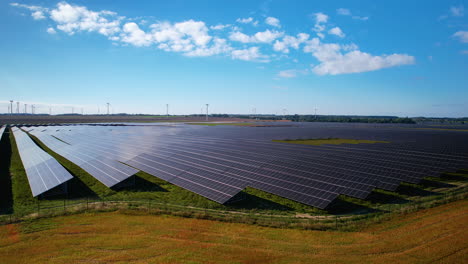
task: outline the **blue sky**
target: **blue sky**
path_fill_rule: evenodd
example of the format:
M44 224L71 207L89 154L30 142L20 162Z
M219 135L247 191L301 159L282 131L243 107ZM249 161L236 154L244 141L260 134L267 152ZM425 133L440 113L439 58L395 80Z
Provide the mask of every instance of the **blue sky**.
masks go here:
M319 114L340 114L455 117L468 116L468 21L465 9L466 1L215 1L66 1L26 1L1 1L0 6L0 90L0 112L8 112L8 100L20 101L20 109L24 112L24 103L36 105L36 112L66 113L72 111L89 113L104 112L106 102L110 103L114 112L141 113L165 113L165 105L169 104L171 114L200 113L205 104L210 103L210 113L251 113L254 107L259 114L282 113L284 108L290 114L311 114L316 107Z

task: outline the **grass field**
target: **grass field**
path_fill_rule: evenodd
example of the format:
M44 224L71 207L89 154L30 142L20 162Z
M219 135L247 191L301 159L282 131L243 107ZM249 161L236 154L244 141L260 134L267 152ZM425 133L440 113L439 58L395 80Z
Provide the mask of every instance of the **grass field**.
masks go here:
M468 259L468 229L466 225L468 221L468 202L465 200L397 217L358 232L318 231L293 230L268 228L251 225L182 218L160 215L150 215L128 210L106 213L80 214L0 226L0 250L1 262L6 264L13 263L161 263L466 263Z
M347 144L363 144L386 143L390 143L386 141L363 140L350 139L332 138L326 138L324 139L307 139L285 140L273 140L273 142L286 143L294 144L311 145L321 145L330 144L334 145Z

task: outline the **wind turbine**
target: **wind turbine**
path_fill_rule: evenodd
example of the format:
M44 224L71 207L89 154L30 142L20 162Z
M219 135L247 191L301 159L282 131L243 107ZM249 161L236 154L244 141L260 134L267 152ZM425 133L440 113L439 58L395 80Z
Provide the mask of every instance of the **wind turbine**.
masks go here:
M208 112L209 104L206 104L206 121L208 121Z

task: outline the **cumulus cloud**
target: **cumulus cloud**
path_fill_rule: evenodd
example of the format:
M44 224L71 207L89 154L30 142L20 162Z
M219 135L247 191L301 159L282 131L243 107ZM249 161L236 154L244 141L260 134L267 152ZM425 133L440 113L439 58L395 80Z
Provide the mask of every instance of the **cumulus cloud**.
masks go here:
M339 27L335 27L331 29L327 32L330 34L335 35L341 38L345 37L345 35Z
M52 34L56 34L56 32L54 28L50 27L47 29L47 33Z
M313 67L312 71L319 75L351 73L369 71L401 65L414 63L414 57L404 54L396 54L376 56L360 51L355 44L322 43L318 37L311 39L309 34L300 33L295 36L287 35L283 32L268 29L249 35L242 33L236 25L222 24L207 26L204 22L191 19L179 22L162 21L149 25L129 19L107 10L97 11L89 10L87 7L60 2L52 8L48 8L12 3L11 6L28 9L35 20L46 19L51 23L46 30L48 34L56 34L60 32L71 35L83 32L94 32L104 36L116 45L123 44L138 47L155 47L164 51L180 53L185 56L194 57L212 56L221 54L239 60L261 62L269 62L271 58L290 58L286 55L291 49L298 50L303 46L303 51L311 54L319 63ZM327 33L342 37L346 36L339 27L326 28L329 18L325 13L314 13L315 23L313 30L321 39ZM280 78L291 78L311 71L285 70L277 74ZM274 54L270 55L262 54L259 47L253 46L261 43L265 44L273 50L284 54L280 55ZM468 42L468 31L458 31L453 36L464 42ZM279 19L267 16L265 23L274 27L280 27ZM257 25L257 21L250 17L237 19L238 23ZM345 15L352 12L338 11ZM221 31L226 28L230 28L230 32ZM296 58L291 60L297 62Z
M128 23L126 23L123 27L123 32L120 39L123 42L131 44L138 47L151 45L152 41L152 37L151 35L146 33L142 30L139 27L136 23L132 22Z
M97 12L89 10L83 6L72 5L65 2L58 3L56 8L50 11L50 18L57 23L57 29L58 29L72 35L79 31L96 32L106 36L110 36L120 32L120 26L122 17L117 17L114 12L104 10Z
M295 37L287 35L281 40L276 40L273 46L274 51L279 51L285 53L289 53L289 48L293 48L297 50L298 49L300 44L305 42L309 37L309 34L304 33L300 33Z
M329 17L325 14L320 12L319 13L315 13L314 15L316 20L316 23L325 23L327 22Z
M234 59L249 61L268 62L268 56L261 54L259 48L257 47L251 47L247 49L233 50L231 53L231 57Z
M211 46L209 47L203 46L205 47L198 47L194 50L188 52L184 54L184 55L192 57L198 57L211 56L230 52L233 49L227 43L226 39L218 38L215 37L213 41L215 43Z
M314 14L315 20L316 21L313 30L316 32L319 37L324 38L324 37L323 33L320 33L326 29L325 23L327 23L329 17L325 14L320 12Z
M458 38L461 42L466 43L468 43L468 31L459 31L455 33L454 32L453 37L454 37Z
M282 32L266 30L262 32L258 32L251 36L245 34L239 31L231 32L229 36L229 39L233 41L237 41L243 43L270 43L276 39L284 35L284 33Z
M414 57L406 54L396 54L376 56L357 50L357 46L348 46L344 47L335 43L321 43L318 37L308 41L304 49L305 52L310 52L320 63L319 65L313 66L312 71L319 75L331 75L366 72L402 65L412 64L416 63Z
M265 19L265 23L272 26L276 27L280 27L280 20L276 18L272 17L268 17Z

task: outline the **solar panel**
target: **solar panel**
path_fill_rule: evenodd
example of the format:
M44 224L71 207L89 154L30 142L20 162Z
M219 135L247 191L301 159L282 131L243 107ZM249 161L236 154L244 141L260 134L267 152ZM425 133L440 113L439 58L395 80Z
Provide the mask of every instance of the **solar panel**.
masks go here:
M13 133L21 160L25 170L33 196L33 198L64 183L73 178L73 176L52 157L37 146L26 133L17 128L12 128Z
M71 145L64 141L62 141L57 138L35 130L30 132L35 136L36 136L48 147L53 151L74 163L87 172L107 187L112 187L134 175L139 171L104 155L96 153L93 149L80 147L75 145Z
M449 171L468 166L468 144L459 144L467 139L462 135L439 135L438 141L434 143L432 135L420 134L390 127L380 130L361 125L321 124L306 124L298 123L296 128L275 127L271 128L245 128L229 126L212 128L185 125L165 126L151 124L124 126L91 126L87 125L60 127L38 127L30 131L53 150L74 162L108 185L118 181L118 164L126 164L220 203L228 201L241 190L248 186L320 208L324 208L341 194L364 199L375 187L394 191L401 182L417 183L426 176L437 176L443 171ZM311 146L275 143L271 139L335 137L340 138L365 138L393 142L388 144L333 145ZM125 165L120 170L126 175L136 170Z
M1 126L0 129L0 141L1 139L6 127L5 126Z

